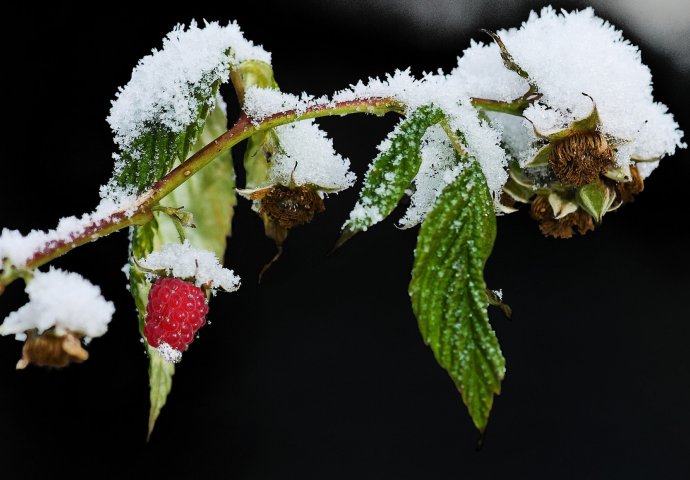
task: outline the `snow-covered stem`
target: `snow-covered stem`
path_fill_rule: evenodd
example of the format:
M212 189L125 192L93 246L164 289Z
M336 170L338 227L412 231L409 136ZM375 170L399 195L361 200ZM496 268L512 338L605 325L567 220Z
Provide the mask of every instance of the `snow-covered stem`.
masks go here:
M390 98L371 97L348 101L327 103L315 105L300 113L292 110L277 113L259 122L254 122L247 116L243 114L229 130L208 144L139 195L135 202L136 208L133 212L118 211L105 218L86 226L81 233L67 241L55 241L47 243L36 249L21 270L12 268L5 269L0 277L0 295L7 285L22 276L22 271L37 268L67 253L77 247L130 226L147 224L153 217L153 209L162 199L211 162L217 156L258 132L297 121L328 116L362 113L381 115L391 112L404 113L406 108L399 102Z

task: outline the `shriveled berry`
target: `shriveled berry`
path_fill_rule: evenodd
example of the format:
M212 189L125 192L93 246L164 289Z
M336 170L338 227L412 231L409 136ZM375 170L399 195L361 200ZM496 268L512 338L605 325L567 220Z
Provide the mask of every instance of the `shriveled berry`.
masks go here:
M206 322L205 316L208 312L205 295L202 289L188 282L174 278L161 278L154 283L149 293L144 330L144 335L151 346L156 348L165 343L175 350L184 352L194 339L196 333Z

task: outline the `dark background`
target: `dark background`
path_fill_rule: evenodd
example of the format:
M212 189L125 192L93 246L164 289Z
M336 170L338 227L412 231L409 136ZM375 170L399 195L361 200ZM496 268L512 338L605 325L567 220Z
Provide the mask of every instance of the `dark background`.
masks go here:
M565 242L543 238L525 211L499 219L498 239L486 273L491 288L502 288L515 313L512 322L490 312L509 365L502 395L496 400L483 451L475 452L476 433L455 389L420 338L406 292L417 231L397 231L391 219L356 238L335 255L327 256L358 193L358 186L328 200L326 214L290 235L285 254L257 288L255 275L274 250L246 201L239 202L226 261L244 280L240 292L215 297L207 325L176 371L173 390L149 444L145 443L148 408L147 362L137 331L134 309L120 269L126 261L126 235L122 233L83 247L53 263L97 282L118 308L107 335L91 343L89 362L59 371L35 368L14 372L22 345L11 338L0 338L0 477L37 478L60 472L77 477L109 478L138 472L168 478L318 479L387 478L687 478L690 473L690 381L688 293L688 152L664 160L636 202L605 218L604 225L592 234ZM453 4L476 14L456 29L416 23L402 4L386 9L385 2L357 3L357 9L343 9L343 4L291 3L236 6L233 2L152 9L119 5L107 14L67 4L40 10L25 2L2 14L9 27L1 32L3 59L3 116L9 123L2 137L2 228L53 228L60 216L83 213L98 203L97 187L110 177L113 145L105 118L117 87L127 82L132 68L178 21L237 19L248 37L272 51L277 79L284 91L327 94L361 78L411 66L414 73L452 67L471 38L483 39L477 29L517 26L531 9L522 2ZM686 131L690 128L687 104L688 69L629 25L626 11L607 14L638 45L654 74L656 99L667 104ZM395 119L355 116L321 121L360 177ZM26 301L19 281L0 298L0 319ZM448 2L430 2L429 8L449 7Z

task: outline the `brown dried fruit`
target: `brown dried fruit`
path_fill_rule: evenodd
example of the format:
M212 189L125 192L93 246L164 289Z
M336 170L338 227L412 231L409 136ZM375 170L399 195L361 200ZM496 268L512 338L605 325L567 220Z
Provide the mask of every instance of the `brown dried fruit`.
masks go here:
M574 133L564 140L554 145L549 161L549 165L559 180L569 185L582 186L590 183L597 179L599 175L604 173L614 162L614 152L603 135L598 132Z
M558 238L567 239L573 237L576 228L578 233L582 235L594 230L594 223L592 217L581 209L567 215L559 219L554 218L554 213L547 196L539 196L532 202L530 212L532 217L540 223L539 228L544 236Z
M631 166L630 170L632 178L629 182L619 183L616 184L616 190L622 203L629 203L634 201L634 196L644 190L644 182L639 171L635 166Z
M275 185L266 191L259 200L261 200L260 213L264 214L284 228L288 229L311 222L315 214L325 211L325 208L323 200L315 189L309 186L299 186L292 188L281 185Z
M89 353L82 347L80 338L71 333L59 336L50 331L40 335L29 332L22 351L22 357L17 364L16 369L24 369L30 364L34 364L38 366L44 366L62 368L73 362L80 363L88 359Z

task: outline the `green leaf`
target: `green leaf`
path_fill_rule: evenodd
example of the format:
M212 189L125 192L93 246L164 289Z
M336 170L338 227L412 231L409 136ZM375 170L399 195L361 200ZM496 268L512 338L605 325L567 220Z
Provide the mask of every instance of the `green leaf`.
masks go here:
M159 204L170 207L184 207L185 211L192 213L195 228L186 229L186 238L195 247L213 251L222 262L224 256L227 238L231 232L231 222L234 207L237 203L235 191L235 178L231 154L228 150L219 156L212 162L163 199ZM219 136L227 130L227 118L222 108L216 108L208 117L205 128L189 154L192 154ZM168 240L176 237L175 223L165 215L159 215L159 223L162 236Z
M358 202L344 226L344 232L338 244L342 243L356 233L362 231L386 218L393 210L404 195L406 190L418 172L421 163L420 142L427 129L444 118L441 110L432 106L423 106L414 111L405 119L401 121L389 137L387 149L376 157L367 172Z
M172 380L175 370L175 365L167 361L159 354L157 350L147 345L147 350L149 357L149 373L150 395L150 409L148 425L148 436L149 438L155 426L156 421L167 400L167 397L171 391L172 387Z
M120 152L120 160L123 166L116 174L115 179L116 183L124 187L135 187L138 191L142 191L169 172L176 161L182 161L187 158L191 148L204 128L205 120L214 104L218 89L218 82L213 83L210 88L204 86L202 81L197 88L192 88L190 94L196 97L199 105L196 117L181 133L173 132L166 126L158 122L149 122L144 129L145 133L136 138L131 142L126 150Z
M425 343L430 346L439 364L446 369L460 392L475 425L481 432L486 428L494 394L500 394L500 383L505 373L505 361L496 337L489 323L487 311L488 301L483 273L485 263L492 250L496 232L495 216L493 202L480 167L476 161L471 159L459 177L443 191L436 204L423 223L419 233L410 290L413 308Z
M221 261L224 257L227 237L230 233L233 208L236 203L233 163L229 150L217 158L210 164L196 174L161 201L161 205L173 207L184 206L185 210L192 213L196 229L186 229L186 237L193 246L213 251ZM179 242L178 232L173 221L164 214L158 214L157 218L145 225L133 229L130 249L133 258L139 259L169 243ZM171 390L175 366L163 359L156 350L147 345L149 361L150 396L149 437ZM151 284L135 266L131 264L130 273L130 290L138 310L140 332L142 336L148 296ZM226 130L227 126L227 118L223 110L219 105L208 117L203 131L190 154L204 146Z

